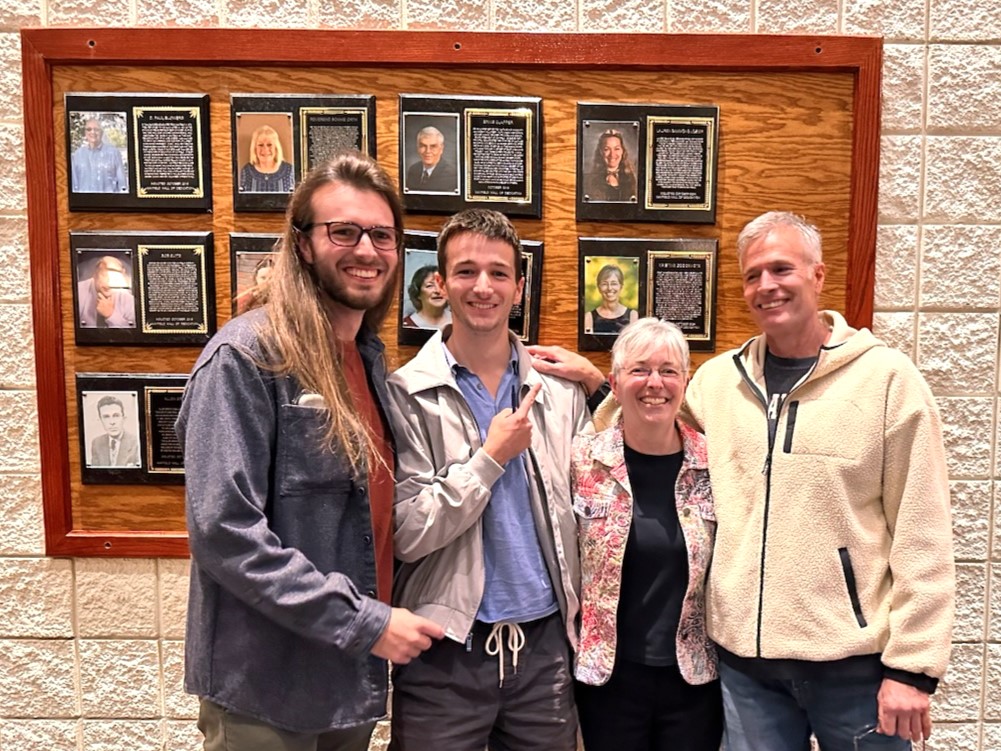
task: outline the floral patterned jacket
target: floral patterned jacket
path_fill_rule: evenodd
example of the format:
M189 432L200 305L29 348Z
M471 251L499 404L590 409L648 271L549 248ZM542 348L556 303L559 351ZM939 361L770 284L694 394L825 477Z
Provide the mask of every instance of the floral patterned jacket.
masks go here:
M599 433L578 435L574 440L571 472L575 514L578 521L582 571L581 632L575 667L575 677L585 684L600 685L609 681L615 661L617 633L616 626L624 553L632 519L632 496L624 454L622 426L620 421ZM684 679L694 685L708 683L717 677L716 652L705 631L705 579L711 558L716 529L713 499L709 483L705 438L686 425L679 423L684 455L674 492L680 524L688 550L689 581L683 602L676 642L678 668Z

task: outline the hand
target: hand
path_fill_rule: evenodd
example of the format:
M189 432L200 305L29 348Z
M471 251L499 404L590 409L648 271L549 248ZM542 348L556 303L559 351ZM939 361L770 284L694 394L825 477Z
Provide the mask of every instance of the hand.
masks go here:
M605 382L605 377L598 368L585 357L577 353L569 351L559 346L553 346L533 345L526 348L533 358L532 365L541 374L557 376L583 385L589 396L595 393Z
M99 291L97 296L96 309L97 313L102 317L106 319L111 317L114 313L114 303L112 291L110 289L106 291Z
M441 626L404 608L392 608L388 625L371 650L371 654L399 665L406 664L430 647L433 639L440 639L444 637L444 631Z
M891 736L895 735L905 740L918 741L930 737L932 726L930 715L930 699L928 694L912 686L884 677L877 696L878 712L878 721L877 732Z
M529 412L542 384L536 383L516 410L506 409L499 412L491 421L483 447L484 451L495 461L502 466L531 446L532 424L529 418Z

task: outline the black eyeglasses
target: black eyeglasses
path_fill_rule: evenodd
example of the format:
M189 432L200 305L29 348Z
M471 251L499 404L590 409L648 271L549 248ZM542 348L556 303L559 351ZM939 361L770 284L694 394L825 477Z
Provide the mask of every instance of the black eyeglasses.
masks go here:
M350 222L331 221L310 223L298 228L298 232L307 233L317 226L322 226L326 228L328 238L332 244L342 247L354 247L359 244L363 235L367 234L373 246L381 250L398 250L402 242L402 233L393 227L379 226L363 227L357 224Z

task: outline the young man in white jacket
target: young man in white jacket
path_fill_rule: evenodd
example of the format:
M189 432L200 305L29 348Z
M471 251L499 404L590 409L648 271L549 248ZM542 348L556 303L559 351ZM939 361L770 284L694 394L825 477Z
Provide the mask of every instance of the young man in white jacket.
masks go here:
M499 212L472 209L450 218L439 235L439 283L447 291L453 323L434 335L413 360L389 377L389 394L396 408L388 410L398 449L395 513L395 555L402 561L394 587L394 602L442 625L446 636L421 658L394 671L392 748L402 751L456 751L474 748L527 751L573 751L576 747L576 718L572 694L571 648L575 641L578 610L579 560L569 478L571 440L588 418L586 395L579 385L535 372L531 356L507 327L512 306L522 299L520 240L511 222Z

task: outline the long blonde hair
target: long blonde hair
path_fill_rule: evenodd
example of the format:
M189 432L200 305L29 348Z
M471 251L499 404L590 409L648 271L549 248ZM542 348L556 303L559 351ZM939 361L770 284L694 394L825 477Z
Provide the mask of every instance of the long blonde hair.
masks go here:
M403 233L403 212L394 182L374 160L357 152L344 152L312 170L297 187L288 204L285 231L277 251L269 285L266 325L260 332L267 358L267 367L280 375L294 376L305 391L320 394L327 408L328 418L324 439L328 449L342 451L356 475L367 466L368 456L381 457L371 433L352 398L345 379L340 351L332 344L335 340L323 303L319 284L312 266L303 261L299 248L301 233L296 229L314 221L311 199L317 190L332 183L347 185L357 190L377 193L385 199L392 212L396 229ZM376 332L387 314L396 285L395 274L382 300L364 314L363 326Z

